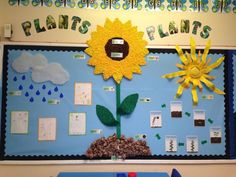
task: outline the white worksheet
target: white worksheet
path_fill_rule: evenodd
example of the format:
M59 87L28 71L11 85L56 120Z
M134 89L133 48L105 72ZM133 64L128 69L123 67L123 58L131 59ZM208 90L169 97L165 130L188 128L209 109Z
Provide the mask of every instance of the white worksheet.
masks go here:
M14 134L27 134L28 132L28 125L29 113L26 111L12 111L11 114L11 133Z
M41 141L45 141L56 140L56 118L39 118L38 133L38 140Z
M91 105L92 103L92 84L90 83L75 83L74 100L74 104L77 105Z
M69 135L85 135L86 131L86 113L69 113Z

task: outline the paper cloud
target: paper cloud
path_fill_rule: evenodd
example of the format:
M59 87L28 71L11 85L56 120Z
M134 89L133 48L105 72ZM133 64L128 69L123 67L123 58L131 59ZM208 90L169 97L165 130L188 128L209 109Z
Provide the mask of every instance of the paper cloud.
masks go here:
M12 64L12 68L16 71L20 73L24 73L29 71L29 70L34 68L37 67L45 67L48 63L47 64L47 59L41 54L32 55L31 53L27 52L22 52L21 56L15 60L14 60Z
M50 81L54 84L63 84L69 80L69 75L67 71L65 71L61 65L57 63L51 63L44 67L37 67L32 70L32 80L37 83L41 83L43 82Z
M12 64L12 68L16 71L20 73L25 73L31 71L32 73L32 80L37 83L40 83L49 81L53 83L53 84L57 84L61 85L65 83L69 80L69 73L58 63L50 63L48 64L47 58L43 55L39 53L40 54L32 55L31 53L27 52L22 52L21 56L15 60L14 60Z

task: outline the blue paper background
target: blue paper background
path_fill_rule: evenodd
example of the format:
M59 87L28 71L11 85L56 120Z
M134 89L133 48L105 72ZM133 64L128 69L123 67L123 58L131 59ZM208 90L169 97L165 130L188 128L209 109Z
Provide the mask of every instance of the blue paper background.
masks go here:
M14 72L10 65L15 59L21 55L22 50L10 50L8 56L9 60L8 71L8 81L7 92L17 90L20 85L24 86L23 95L19 97L7 95L6 133L5 155L83 155L91 143L102 136L108 136L113 134L116 130L112 127L107 127L102 124L97 117L95 108L97 103L105 106L115 113L115 92L104 92L103 86L115 86L113 80L104 81L101 75L93 75L94 68L87 65L88 58L87 54L85 60L74 59L73 55L79 53L70 51L27 51L32 54L41 53L47 58L49 63L54 62L60 63L70 74L70 79L64 86L58 86L58 92L54 92L55 85L49 83L37 84L32 82L29 71L27 74L21 74ZM176 79L168 80L161 77L164 74L177 71L175 64L180 62L178 54L161 53L156 55L160 57L159 61L147 61L147 65L142 67L142 75L133 75L133 81L123 79L121 85L121 95L122 99L128 95L134 93L139 93L139 98L150 97L152 102L148 103L138 102L136 109L129 117L122 117L122 133L127 137L133 137L138 134L147 134L147 144L150 146L152 154L163 155L225 155L225 151L224 102L224 96L215 94L204 87L203 93L199 94L199 102L198 106L193 107L191 93L191 89L186 90L183 95L179 100L183 102L183 118L171 118L170 113L170 101L174 101L174 97L177 89ZM38 141L38 117L57 117L57 130L56 141ZM29 133L25 135L10 134L10 111L29 111ZM74 105L74 82L92 82L92 106L78 106ZM86 136L69 136L69 112L86 112L87 115ZM165 135L176 135L178 143L184 143L185 146L179 146L176 153L169 153L165 151ZM193 119L193 109L202 109L206 111L206 127L195 127ZM186 136L198 136L199 142L199 152L192 154L186 153ZM162 128L150 128L150 111L162 111ZM210 144L210 127L222 127L222 144ZM211 75L216 76L214 83L219 89L224 89L224 80L223 63L220 67L211 72ZM52 95L46 98L59 98L59 94L63 93L64 97L59 105L49 105L41 101L43 95L46 96L49 89L52 91ZM104 134L98 135L89 133L91 129L102 129ZM29 91L34 98L34 103L29 102L29 97L24 96L25 91ZM202 95L207 95L214 94L214 100L206 100L202 99ZM222 55L219 54L209 55L213 62ZM35 90L41 90L41 96L35 96ZM35 89L31 90L27 88L33 83ZM156 139L156 134L160 134L161 140ZM185 116L185 112L191 113L191 117ZM213 124L210 124L207 119L213 119ZM41 88L45 84L47 89L43 91ZM27 76L24 81L21 79L23 75ZM18 81L12 81L16 75ZM207 144L200 144L206 139ZM166 104L166 108L161 107L162 104Z

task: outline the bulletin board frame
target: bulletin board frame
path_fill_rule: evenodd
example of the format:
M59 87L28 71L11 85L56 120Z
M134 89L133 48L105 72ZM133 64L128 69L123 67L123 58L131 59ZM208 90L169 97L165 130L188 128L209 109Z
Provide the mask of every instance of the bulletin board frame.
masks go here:
M169 160L176 159L200 159L232 159L236 157L235 152L235 140L234 140L236 136L235 131L235 120L233 117L233 108L230 107L233 103L233 85L232 78L233 80L232 72L233 74L232 59L232 52L225 50L210 50L210 53L214 54L217 53L225 55L226 56L224 69L225 77L225 110L225 138L226 140L225 155L196 155L198 156L190 155L170 155L156 155L144 157L140 157L130 158L126 160L133 160L131 159L140 160L149 160L166 159L164 160L171 159ZM30 45L4 45L3 62L3 75L2 98L2 111L1 116L2 114L1 123L1 143L0 156L1 160L88 160L90 159L83 155L57 155L35 156L9 156L4 154L5 148L6 139L5 135L6 131L6 118L5 120L6 115L7 83L8 78L7 74L7 70L8 60L7 62L8 54L8 50L12 49L16 49L35 50L33 49L42 50L46 50L57 51L61 50L70 51L77 51L84 50L85 47L58 46ZM152 48L148 51L154 53L176 53L175 49L156 49ZM97 158L93 160L109 160L109 158L101 158L101 159ZM188 48L183 50L189 50Z

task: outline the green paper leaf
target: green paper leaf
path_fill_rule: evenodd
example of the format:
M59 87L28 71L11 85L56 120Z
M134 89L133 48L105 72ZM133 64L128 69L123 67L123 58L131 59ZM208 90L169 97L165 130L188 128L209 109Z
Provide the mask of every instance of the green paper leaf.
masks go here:
M112 113L105 107L100 105L96 105L96 113L99 119L104 125L109 126L116 126L118 123L115 119Z
M138 99L139 95L137 94L132 94L128 96L122 101L122 102L118 110L118 112L122 115L124 115L131 114L134 110L136 106Z

